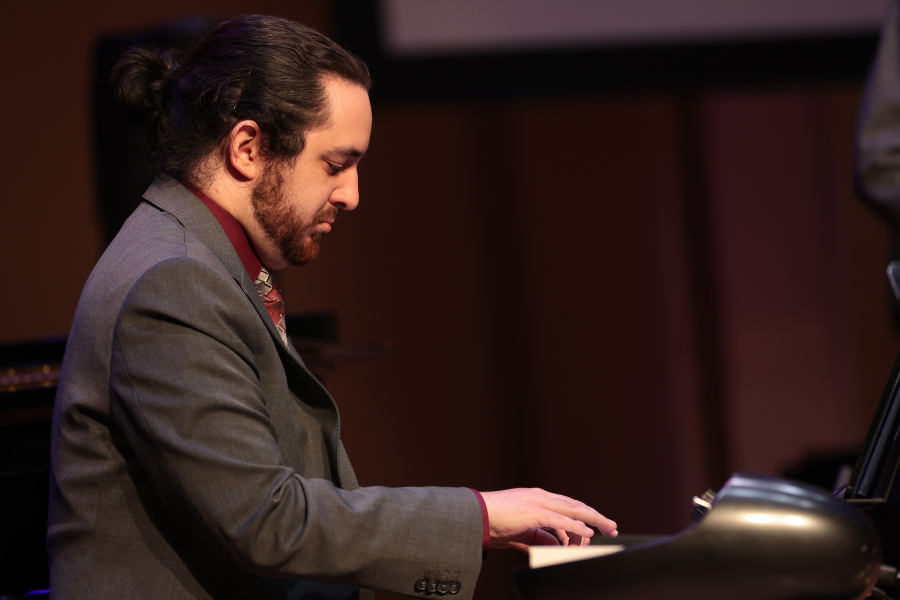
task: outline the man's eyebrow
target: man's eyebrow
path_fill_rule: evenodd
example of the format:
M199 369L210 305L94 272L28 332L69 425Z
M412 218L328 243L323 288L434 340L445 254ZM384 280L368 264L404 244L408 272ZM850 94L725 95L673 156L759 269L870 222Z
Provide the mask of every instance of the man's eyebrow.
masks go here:
M364 153L358 149L351 147L339 147L332 150L333 153L347 157L358 158L362 157Z

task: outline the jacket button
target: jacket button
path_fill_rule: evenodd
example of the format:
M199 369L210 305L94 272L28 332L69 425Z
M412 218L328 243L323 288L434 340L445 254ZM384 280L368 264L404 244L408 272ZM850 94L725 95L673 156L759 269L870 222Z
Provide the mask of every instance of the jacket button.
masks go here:
M448 585L448 593L452 595L454 594L458 594L461 588L460 582L456 580L451 580Z
M415 591L421 593L426 591L428 584L428 580L426 576L416 581L415 586Z

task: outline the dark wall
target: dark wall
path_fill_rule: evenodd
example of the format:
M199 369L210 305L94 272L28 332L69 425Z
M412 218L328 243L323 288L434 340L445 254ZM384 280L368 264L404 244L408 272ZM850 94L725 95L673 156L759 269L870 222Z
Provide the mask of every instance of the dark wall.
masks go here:
M673 533L688 523L690 497L740 469L776 474L809 452L853 449L861 441L897 347L885 299L886 230L854 199L850 186L852 136L860 81L670 92L590 93L456 103L438 101L377 104L371 150L361 166L361 206L339 218L316 264L279 273L289 310L335 309L345 341L393 340L396 350L387 357L340 366L328 383L342 410L346 443L363 485L463 485L488 490L512 486L539 486L576 496L618 520L622 533ZM53 8L16 2L1 46L9 60L4 71L5 142L0 150L7 180L0 220L0 246L6 269L0 301L0 342L67 332L83 284L103 246L96 206L89 94L93 45L101 35L137 30L182 14L278 13L330 31L329 5L322 3L163 1L126 9L112 1ZM509 598L508 573L524 557L496 552L489 557L477 598Z

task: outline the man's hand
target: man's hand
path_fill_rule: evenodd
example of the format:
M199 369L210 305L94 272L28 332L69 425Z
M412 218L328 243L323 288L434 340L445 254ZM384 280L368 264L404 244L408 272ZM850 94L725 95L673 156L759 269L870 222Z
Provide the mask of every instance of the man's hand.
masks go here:
M583 503L564 496L550 493L540 489L512 489L495 492L482 492L488 515L492 548L515 548L526 552L531 545L587 545L594 532L585 523L595 526L603 535L615 537L618 533L616 524ZM544 530L552 529L557 537Z

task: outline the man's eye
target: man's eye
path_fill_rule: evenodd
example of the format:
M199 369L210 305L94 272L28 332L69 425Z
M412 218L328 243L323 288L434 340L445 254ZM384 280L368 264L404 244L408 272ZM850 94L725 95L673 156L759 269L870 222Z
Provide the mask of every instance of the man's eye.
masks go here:
M330 174L335 175L339 173L344 169L344 165L337 165L326 161L328 168Z

